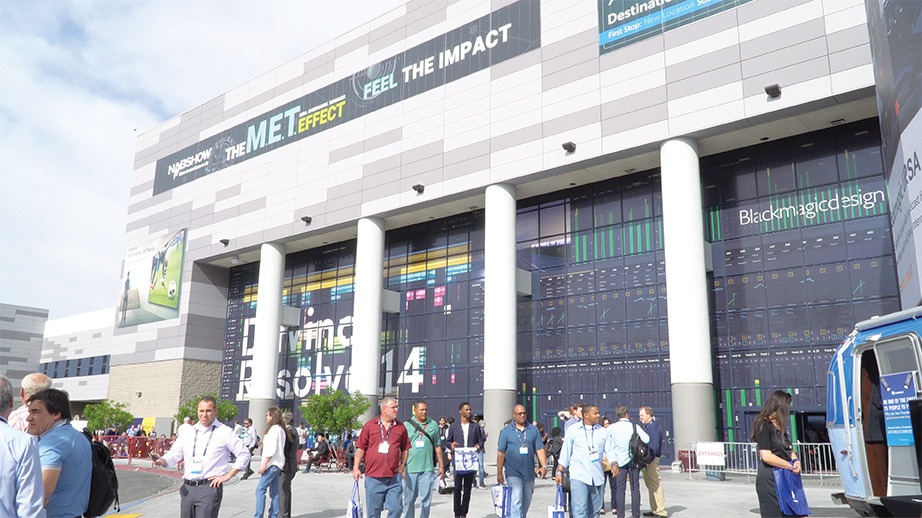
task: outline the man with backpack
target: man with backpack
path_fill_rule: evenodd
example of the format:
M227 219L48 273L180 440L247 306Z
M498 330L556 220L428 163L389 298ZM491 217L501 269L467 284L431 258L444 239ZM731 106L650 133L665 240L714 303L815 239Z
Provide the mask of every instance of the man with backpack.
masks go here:
M48 518L81 516L86 512L90 497L90 479L93 468L91 446L87 438L69 424L71 418L69 397L65 392L52 388L35 393L28 399L29 413L26 419L28 423L28 433L39 438L39 451L44 489L44 504Z
M644 429L648 434L650 439L648 443L653 460L646 466L643 472L644 481L649 493L650 512L644 513L644 516L657 516L664 517L668 516L665 506L665 499L659 472L659 465L663 435L661 428L655 419L652 408L648 406L642 406L639 412L639 418Z
M627 479L630 478L632 504L631 509L633 518L640 518L640 498L639 479L640 471L645 465L638 455L637 444L640 440L644 445L650 441L649 435L640 427L630 421L629 416L629 409L625 406L617 406L616 411L617 421L608 428L613 445L614 459L609 458L612 468L612 476L616 477L617 505L618 518L624 518L626 511L625 498Z

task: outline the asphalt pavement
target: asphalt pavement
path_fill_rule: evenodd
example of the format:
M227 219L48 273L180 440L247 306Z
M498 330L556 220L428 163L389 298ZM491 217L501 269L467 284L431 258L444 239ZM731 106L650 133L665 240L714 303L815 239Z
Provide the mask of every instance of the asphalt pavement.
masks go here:
M690 481L688 474L663 471L662 476L669 516L686 517L758 517L758 507L753 478L747 481L745 476L731 477L724 481L706 480L703 474L695 474ZM175 470L151 469L150 462L135 462L132 466L118 465L122 511L107 516L139 518L174 518L179 516L179 489L181 482ZM299 518L340 518L344 516L353 483L351 475L344 473L300 473L293 479L292 516ZM258 475L244 481L238 477L226 485L220 517L253 516ZM840 489L833 480L826 479L822 487L817 480L805 479L806 493L814 518L834 517L853 518L859 516L847 507L834 504L829 496ZM553 503L556 485L549 479L537 481L529 516L546 517L546 506ZM469 518L488 518L494 516L490 491L473 489ZM432 500L431 517L452 518L452 495L440 495L435 493ZM641 512L649 511L647 491L641 482ZM608 512L610 493L606 490L605 503ZM489 476L486 483L495 483L495 477Z

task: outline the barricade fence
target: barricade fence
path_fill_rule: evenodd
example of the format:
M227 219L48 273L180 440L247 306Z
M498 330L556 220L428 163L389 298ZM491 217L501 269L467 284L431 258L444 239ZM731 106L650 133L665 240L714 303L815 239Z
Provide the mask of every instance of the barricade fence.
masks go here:
M690 481L694 473L704 472L709 479L724 480L727 474L741 475L746 477L747 481L754 481L761 462L756 443L746 442L690 442L687 450L680 451L678 456L682 471L688 472ZM827 482L838 485L839 479L835 462L835 456L830 443L810 443L796 442L793 449L801 461L801 474L804 478L817 480L822 485Z
M176 438L162 437L138 437L106 435L96 435L93 440L104 444L109 450L111 459L127 459L129 465L138 461L152 462L149 454L153 453L161 456L169 450Z

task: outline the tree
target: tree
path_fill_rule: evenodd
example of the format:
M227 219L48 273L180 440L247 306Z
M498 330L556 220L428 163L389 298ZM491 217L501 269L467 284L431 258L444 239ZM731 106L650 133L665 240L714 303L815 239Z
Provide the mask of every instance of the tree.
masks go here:
M178 411L174 416L177 423L182 423L185 417L191 418L193 422L198 420L197 413L198 409L198 405L202 398L208 396L214 398L217 404L217 419L223 422L227 422L233 419L238 414L239 410L231 401L226 400L222 400L212 393L202 394L187 400L181 404Z
M338 436L362 426L358 419L369 408L370 404L366 397L357 391L351 394L344 391L334 391L326 394L312 394L302 401L300 411L305 421L311 425L316 432L322 432Z
M84 416L88 422L87 427L91 430L103 430L113 427L119 430L125 430L135 419L133 415L124 409L128 406L122 403L117 403L104 399L101 402L87 405L84 410Z

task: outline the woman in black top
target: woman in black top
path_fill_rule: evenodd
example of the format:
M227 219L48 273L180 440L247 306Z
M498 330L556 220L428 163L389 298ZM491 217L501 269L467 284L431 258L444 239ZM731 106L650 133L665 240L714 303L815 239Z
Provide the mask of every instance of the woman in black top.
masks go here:
M768 398L754 423L751 438L757 443L760 459L756 483L756 490L759 502L760 514L763 518L789 516L782 513L778 501L772 467L787 469L800 474L801 465L787 433L785 424L789 419L789 414L792 398L787 392L776 390Z

